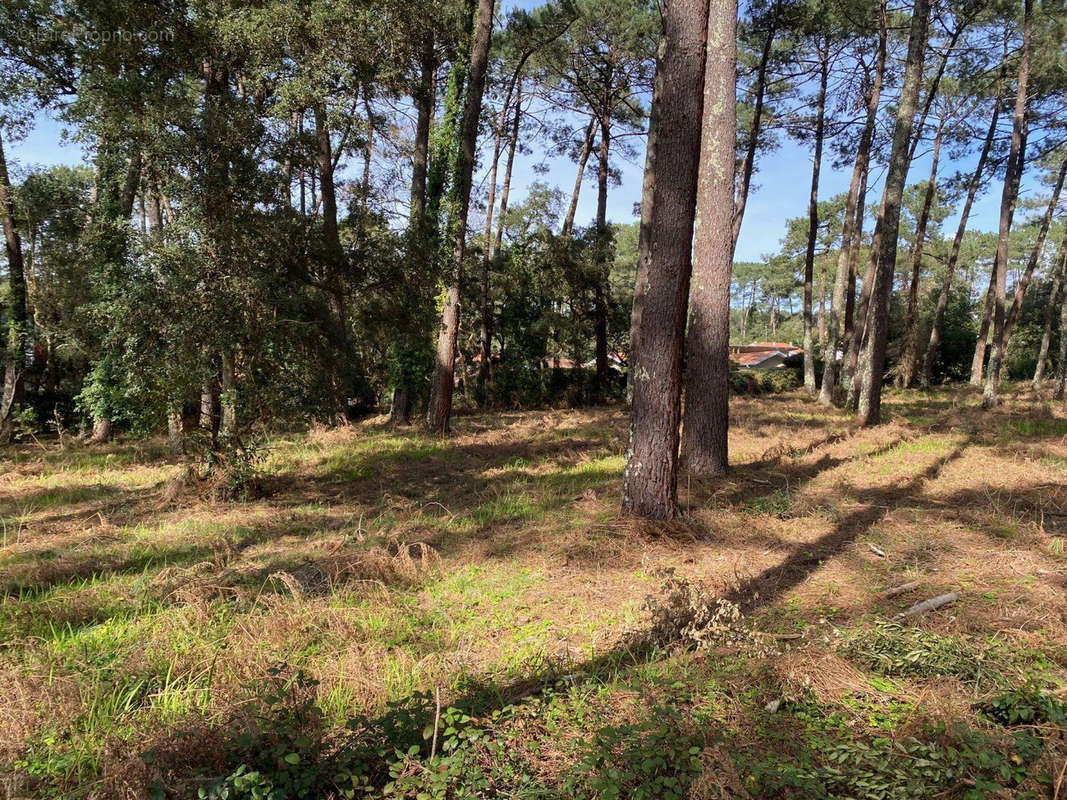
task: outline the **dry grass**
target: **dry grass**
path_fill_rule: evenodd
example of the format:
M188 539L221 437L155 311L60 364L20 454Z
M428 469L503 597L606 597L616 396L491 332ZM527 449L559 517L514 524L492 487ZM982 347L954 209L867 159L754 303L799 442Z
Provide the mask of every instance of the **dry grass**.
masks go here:
M673 525L634 523L616 515L627 417L621 408L463 416L448 442L371 423L274 440L266 464L267 497L244 504L215 502L172 489L182 469L152 447L119 445L100 450L15 450L4 454L0 479L0 579L6 589L0 613L0 759L18 785L104 796L134 796L160 773L135 757L148 742L174 762L206 767L218 760L218 727L275 662L304 669L320 681L318 702L332 724L381 710L387 702L440 686L452 698L471 686L521 686L553 664L583 665L612 650L623 634L643 624L641 605L663 567L718 587L741 604L751 625L783 635L805 630L805 644L749 675L726 695L763 676L784 695L804 695L823 705L888 701L866 673L836 654L831 630L862 627L943 591L961 591L962 600L915 623L926 629L1042 656L1061 677L1067 664L1067 419L1062 410L1019 391L992 415L979 410L977 397L963 390L890 396L887 425L866 431L796 395L734 399L731 475L713 483L683 473L679 493L688 515ZM949 678L902 682L890 694L924 720L967 717L971 697ZM744 782L720 748L709 747L695 797L739 796ZM722 700L715 711L756 737L735 701ZM919 588L888 600L883 590L911 581ZM543 767L548 775L566 755L545 750Z

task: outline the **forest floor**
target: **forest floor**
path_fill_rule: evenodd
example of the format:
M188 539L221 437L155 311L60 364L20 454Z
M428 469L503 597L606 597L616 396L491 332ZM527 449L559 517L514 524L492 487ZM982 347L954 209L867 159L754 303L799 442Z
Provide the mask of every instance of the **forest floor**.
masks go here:
M294 797L353 796L577 798L864 797L1067 797L1064 709L1067 664L1067 413L1021 387L993 414L966 388L890 394L882 427L866 430L796 394L732 399L731 474L721 481L680 478L685 519L671 524L636 524L617 515L628 417L623 408L461 415L449 440L368 424L271 438L262 465L267 495L251 502L211 502L181 482L182 467L156 442L91 447L29 444L0 453L0 770L9 797ZM961 597L940 609L897 620L913 604L952 591Z

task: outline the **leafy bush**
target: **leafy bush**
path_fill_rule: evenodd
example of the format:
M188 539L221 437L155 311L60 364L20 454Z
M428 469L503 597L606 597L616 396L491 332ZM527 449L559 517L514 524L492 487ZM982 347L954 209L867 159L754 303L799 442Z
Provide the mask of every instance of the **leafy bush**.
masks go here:
M230 744L227 761L238 765L229 775L200 789L199 797L214 800L239 800L243 798L270 800L354 796L355 791L367 783L366 769L352 751L331 746L327 739L325 721L316 701L317 682L302 672L293 675L282 665L271 669L266 683L231 723L238 732Z
M702 749L697 737L683 729L681 712L671 707L658 707L651 711L650 719L626 725L604 727L597 731L592 740L563 783L563 796L604 800L627 798L634 800L676 800L685 796L689 785L702 770L701 755Z
M1062 703L1033 687L1014 688L993 698L979 706L979 711L985 718L1004 726L1046 724L1061 726L1067 725L1067 710Z

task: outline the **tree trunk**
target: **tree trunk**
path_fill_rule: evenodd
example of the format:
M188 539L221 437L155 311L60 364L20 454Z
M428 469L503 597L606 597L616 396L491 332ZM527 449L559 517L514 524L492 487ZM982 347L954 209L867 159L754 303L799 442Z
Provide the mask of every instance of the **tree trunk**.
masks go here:
M364 112L366 119L366 140L363 152L364 162L361 183L362 207L365 215L368 210L371 191L370 185L371 179L371 169L374 149L374 120L371 102L371 91L369 83L364 83L362 92Z
M734 144L736 135L735 73L736 63L736 0L712 0L708 25L700 163L688 333L683 443L687 469L705 475L722 475L728 470L730 288L734 245L731 226L735 180Z
M711 156L717 155L715 138L727 139L726 132L712 128L722 120L717 116L702 123L703 107L716 108L724 117L734 111L734 66L729 64L729 99L722 93L724 78L709 67L706 81L705 60L709 55L719 70L733 46L736 9L730 11L731 0L713 0L719 15L709 15L709 0L674 0L663 7L664 30L654 89L649 152L647 156L639 250L646 262L639 270L640 282L635 291L635 318L632 347L633 403L622 502L623 513L654 519L671 519L677 515L677 471L682 384L682 355L693 253L694 218L696 210L698 177L709 190L722 164L712 164L713 177L701 169L701 124L708 130L706 146ZM731 132L727 195L724 203L720 196L708 198L726 211L726 225L718 232L730 250L729 219L733 206L733 136ZM707 241L698 240L698 257L707 255ZM708 23L715 24L714 41L708 36ZM720 41L724 28L729 30L728 41Z
M856 325L856 288L866 208L865 204L869 171L869 167L863 171L855 214L855 228L849 248L848 259L848 272L841 344L842 360L840 377L837 381L838 385L849 388L853 385L852 378L855 367L855 361L849 361L845 354L852 354Z
M808 210L808 229L804 271L803 310L803 372L805 389L810 396L816 393L813 332L813 287L815 252L818 234L818 197L824 135L826 98L830 64L829 43L824 41L820 59L820 79L816 105L816 117L812 174Z
M441 433L449 433L454 386L454 373L460 318L460 293L466 244L466 231L479 120L488 61L494 6L494 0L478 0L477 17L469 64L470 77L465 98L459 149L455 173L455 201L452 220L453 250L438 338L435 376L427 418L428 429Z
M427 220L427 182L429 166L430 134L435 101L435 79L437 66L433 34L425 34L421 43L419 83L411 94L417 116L413 153L410 213L407 242L408 256L413 266L423 264L428 247L429 227ZM406 364L394 372L393 379L394 386L391 400L390 419L392 425L410 425L413 396L417 392ZM418 330L405 330L393 356L406 363L407 350L414 349L410 341L418 338ZM410 328L418 328L418 308L415 313L404 320ZM416 268L420 278L425 271Z
M521 120L522 97L520 87L516 102L516 113L512 121L512 132L508 147L508 156L506 161L504 178L502 183L500 207L493 245L493 256L501 250L504 227L504 219L509 207L510 190L517 147Z
M1059 345L1059 356L1057 364L1055 387L1053 397L1057 400L1063 400L1065 392L1065 383L1067 383L1067 286L1062 293L1059 334L1060 338Z
M592 146L595 138L596 118L592 116L587 127L582 149L579 156L577 173L570 201L562 227L562 235L567 236L572 233L581 188L586 167L592 151Z
M121 210L123 215L122 222L128 224L131 218L140 183L142 167L142 155L138 149L131 158L123 185L121 197Z
M316 140L316 159L319 177L323 222L323 234L327 265L325 282L332 318L326 326L333 329L333 336L340 359L348 356L344 284L343 280L344 252L339 236L338 217L331 133L325 107L321 103L313 106ZM347 400L338 357L328 355L328 367L334 422L339 425L347 424Z
M879 0L879 41L874 76L865 96L866 120L859 142L844 211L841 247L830 306L827 337L824 352L824 371L818 402L829 407L833 402L838 370L838 353L842 348L843 335L851 333L855 288L855 265L853 254L857 257L860 243L866 182L883 80L887 49L886 0ZM844 334L841 325L842 310L845 317Z
M929 341L924 355L920 376L921 387L927 388L931 385L934 364L940 344L941 328L951 295L951 287L970 213L980 187L983 173L995 138L1002 98L1002 85L998 90L995 100L989 128L974 172L969 183L968 190L949 256L937 304L933 316Z
M994 261L995 289L993 296L993 333L985 387L983 393L983 407L989 409L997 405L999 380L1006 347L1006 291L1008 260L1008 241L1021 178L1025 165L1025 142L1028 107L1029 57L1031 36L1033 0L1024 0L1023 40L1019 58L1016 101L1013 118L1013 128L1009 161L1009 172L1005 180L1002 196L996 257Z
M204 378L201 384L199 421L199 427L203 430L210 433L213 439L217 432L217 420L216 407L217 403L216 382L213 375Z
M598 399L602 399L609 383L609 369L607 339L608 292L610 233L607 223L608 171L609 167L610 123L606 117L600 117L600 142L597 178L598 184L595 261L594 290L595 361L596 383Z
M1003 337L1003 345L1005 352L1009 345L1012 333L1020 315L1024 297L1042 254L1054 213L1058 205L1067 172L1067 159L1063 160L1054 188L1026 267L1016 286L1013 302L1008 312Z
M916 0L912 17L905 71L894 128L891 151L883 196L880 240L878 250L872 252L872 263L877 259L875 282L868 306L869 321L865 333L867 344L864 351L863 381L858 398L858 420L862 426L879 424L884 362L888 335L888 304L895 269L900 211L909 164L907 155L911 138L923 67L930 13L930 0Z
M983 310L976 342L975 352L972 357L971 372L969 382L972 386L981 387L985 370L985 358L987 351L993 311L993 300L997 275L996 268L990 270L988 287L982 302ZM1012 167L1009 163L1009 172Z
M233 352L224 349L221 358L221 373L220 414L219 435L224 440L233 440L237 433L236 388L236 378L234 357Z
M736 248L747 203L762 124L762 118L767 82L768 65L773 49L773 44L777 31L773 24L767 29L757 70L752 124L747 136L746 149L740 171L732 222L732 247Z
M112 431L112 425L110 419L104 418L100 418L94 421L91 435L88 441L91 444L104 444L110 440Z
M480 360L477 378L477 395L480 404L486 403L486 389L491 371L492 336L491 269L499 245L493 237L493 219L498 165L503 143L504 129L507 124L507 115L510 108L510 95L502 106L494 144L494 151L489 182L483 250L483 267L481 289ZM521 119L521 82L518 82L513 124L509 139L504 181L501 194L501 209L497 221L497 231L502 235L505 214Z
M2 143L0 139L0 210L8 267L8 304L7 357L4 367L4 379L0 404L0 441L10 441L14 433L13 414L23 398L26 351L29 332L26 283L21 242L16 223L14 198Z
M1055 273L1048 304L1046 308L1045 323L1033 380L1033 387L1035 391L1041 388L1047 366L1047 358L1050 345L1056 306L1060 299L1060 294L1064 287L1064 281L1067 276L1067 231L1061 244L1058 256L1059 263Z
M915 377L918 355L918 304L923 252L930 215L937 192L937 174L940 158L944 121L937 128L933 146L931 168L919 217L917 221L914 244L912 250L912 266L905 326L905 342L897 377L897 387L906 388L911 386Z
M180 407L171 406L166 415L166 444L170 449L172 454L177 455L182 452L182 444L181 442L182 434L186 433L182 430L181 413Z

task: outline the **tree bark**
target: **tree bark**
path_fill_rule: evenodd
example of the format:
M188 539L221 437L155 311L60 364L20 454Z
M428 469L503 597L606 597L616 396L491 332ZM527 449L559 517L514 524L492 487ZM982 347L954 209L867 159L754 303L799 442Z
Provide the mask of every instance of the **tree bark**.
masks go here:
M1055 273L1048 304L1046 308L1045 323L1032 385L1035 391L1041 388L1047 366L1047 359L1051 341L1052 329L1055 316L1055 309L1060 299L1060 294L1064 287L1064 282L1067 271L1067 231L1061 244L1058 256L1059 263Z
M608 176L610 141L610 121L603 115L599 121L600 139L597 179L598 183L596 226L595 269L594 281L595 375L598 399L602 399L609 382L609 372L607 337L607 301L609 266L610 234L607 223Z
M736 0L712 0L708 26L701 147L688 338L683 444L687 468L703 475L723 475L728 469L730 288L734 245L731 226L735 180L734 144L736 135L735 71L736 67Z
M815 252L818 234L818 198L824 134L826 97L830 63L829 44L823 41L823 50L820 54L820 78L816 106L816 119L814 135L814 151L808 210L808 228L804 270L803 309L803 373L805 389L810 396L816 394L813 330L813 287Z
M323 236L327 265L325 282L332 319L327 326L333 328L335 343L342 359L348 357L346 307L343 276L344 252L339 236L338 217L331 132L324 105L320 103L313 106L316 140L316 159L319 177L321 203L323 216ZM347 424L347 400L338 358L329 357L328 366L332 406L335 425Z
M1002 97L1002 87L998 89L989 126L977 164L968 186L968 190L949 256L940 292L933 316L929 341L923 359L923 363L920 372L920 383L923 388L928 388L932 384L933 367L940 344L941 328L951 295L951 288L971 210L981 184L982 177L995 138Z
M481 359L478 372L478 393L483 403L487 384L490 377L493 327L491 296L491 268L502 241L504 217L507 211L511 180L518 141L521 118L522 87L520 79L516 84L516 99L510 135L508 139L508 151L501 194L500 212L498 216L495 238L493 234L493 211L497 169L501 146L501 138L511 97L507 97L501 111L490 181L483 249L483 270L481 292L481 322L480 331Z
M869 164L862 175L855 213L855 228L849 248L848 259L848 273L841 345L842 356L841 373L837 381L839 385L848 387L852 386L852 373L855 367L854 360L850 365L846 355L853 351L852 345L855 338L856 321L856 288L866 208L865 204L869 171ZM853 370L846 373L847 368Z
M224 440L231 440L235 439L237 432L236 377L235 364L233 352L228 350L223 350L221 357L221 375L220 414L219 435Z
M439 332L434 382L427 418L428 429L442 434L449 432L454 388L454 374L460 317L460 291L466 247L466 231L479 120L487 68L494 8L494 0L478 0L476 24L469 64L469 83L465 97L459 151L456 164L455 203L452 230L454 244Z
M709 0L673 0L663 6L664 29L654 89L649 151L646 166L639 251L646 263L639 269L640 283L634 296L641 299L632 341L633 403L622 502L623 513L654 519L671 519L677 515L677 472L682 383L682 355L693 253L693 238L701 155L701 125L709 129L707 147L714 149L714 137L726 138L725 131L710 131L712 123L702 120L704 108L734 112L734 68L731 60L729 99L721 94L721 76L712 74L712 85L706 84L705 59L726 60L722 49L714 49L707 25L714 24L717 43L726 27L731 34L722 47L732 49L736 7L730 12L731 0L713 0L718 15L709 15ZM732 215L733 182L731 173L726 203L722 207ZM729 217L720 232L729 249ZM734 136L730 136L730 165L732 173Z
M1024 0L1023 42L1020 53L1017 83L1017 93L1013 118L1013 128L1009 161L1013 166L1005 180L1002 196L996 257L994 262L995 290L993 296L993 333L985 387L983 393L983 407L989 409L997 405L1000 375L1006 347L1006 290L1008 259L1008 241L1021 178L1025 165L1025 132L1029 102L1028 97L1029 69L1033 0Z
M577 173L569 205L562 225L562 234L568 237L572 232L581 188L587 163L592 151L592 146L595 138L596 120L593 116L588 124L579 157Z
M742 162L735 201L732 223L732 245L735 250L741 228L751 184L756 152L762 127L762 118L766 91L768 67L777 30L773 23L767 30L757 70L752 124L747 138L745 155Z
M1059 334L1060 338L1059 345L1059 356L1057 364L1055 386L1053 397L1057 400L1064 400L1065 384L1067 384L1067 286L1062 293ZM1067 253L1064 258L1067 259Z
M971 372L969 382L972 386L981 387L985 371L985 358L988 346L990 329L992 324L993 301L997 276L996 268L992 268L990 272L987 290L983 296L982 307L982 314L974 352L972 359ZM1008 169L1012 168L1010 163Z
M410 214L407 242L408 257L413 266L423 263L429 231L427 220L427 181L429 166L430 134L435 101L435 81L437 62L433 34L425 34L421 44L419 81L411 94L416 111L416 126L413 151ZM415 389L406 370L401 370L399 375L395 375L390 410L390 422L394 425L409 425L411 421L411 409ZM404 321L413 328L417 327L416 314ZM406 351L410 345L406 340L397 345L397 351ZM408 330L402 334L404 339L417 337L417 332Z
M512 133L508 147L508 155L505 166L505 172L502 184L500 206L493 246L493 254L498 253L502 246L502 240L504 229L504 218L509 208L510 193L521 120L521 108L522 100L521 90L516 102L516 113L512 121Z
M887 51L886 0L879 0L879 38L874 75L865 97L866 119L859 143L846 201L843 218L842 241L833 293L831 298L826 345L824 351L824 371L818 402L829 407L833 402L838 372L838 353L842 348L843 337L851 332L855 287L855 254L857 261L862 224L866 181L879 104ZM841 317L843 311L845 318L845 332L841 330Z
M894 130L882 206L881 233L878 250L872 252L872 262L877 261L874 286L868 306L869 322L866 327L863 378L858 401L858 421L865 426L879 424L885 354L888 336L888 303L895 269L900 211L905 183L909 167L908 154L923 68L930 13L930 0L916 0L913 11L905 70Z
M7 355L4 366L4 379L0 401L0 441L10 441L14 433L13 416L18 405L22 402L24 390L24 376L29 328L26 281L21 242L16 222L14 198L2 142L0 139L0 210L8 267L8 306Z
M217 397L215 376L211 375L204 378L201 383L199 423L199 428L211 434L213 439L217 432L217 416L216 411Z
M940 158L944 121L942 120L937 129L934 140L930 173L924 195L924 199L916 225L915 239L912 251L912 266L906 314L905 333L905 342L897 377L897 386L904 388L910 387L914 381L917 363L918 335L917 331L919 288L921 277L922 259L929 219L937 193L937 174Z
M1024 297L1042 254L1054 213L1058 205L1067 172L1067 159L1063 160L1062 164L1033 248L1029 257L1027 265L1016 286L1013 302L1007 314L1003 336L1003 347L1005 351L1010 343L1011 336L1020 314Z

